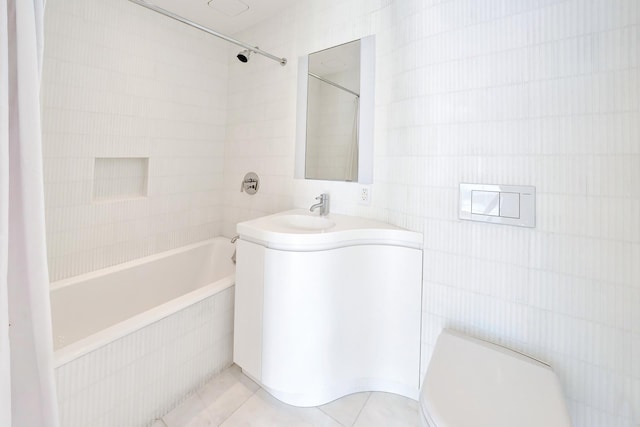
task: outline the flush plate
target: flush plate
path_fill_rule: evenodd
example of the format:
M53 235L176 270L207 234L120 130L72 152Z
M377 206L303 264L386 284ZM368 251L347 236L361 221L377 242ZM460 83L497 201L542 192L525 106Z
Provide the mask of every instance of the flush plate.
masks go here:
M535 227L535 187L529 186L494 185L460 183L460 195L459 218L465 220L477 221L526 227Z

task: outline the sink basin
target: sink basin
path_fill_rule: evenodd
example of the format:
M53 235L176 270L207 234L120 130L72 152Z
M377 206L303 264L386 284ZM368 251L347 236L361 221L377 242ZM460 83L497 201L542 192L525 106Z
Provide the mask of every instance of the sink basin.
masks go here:
M332 213L327 216L320 216L305 209L294 209L237 224L237 231L241 238L273 249L309 251L316 250L325 250L333 248L365 244L375 244L392 245L416 248L422 248L422 235L418 233L374 220Z
M305 230L324 230L335 226L335 222L326 217L305 215L301 214L288 214L284 215L279 215L276 220L285 226Z

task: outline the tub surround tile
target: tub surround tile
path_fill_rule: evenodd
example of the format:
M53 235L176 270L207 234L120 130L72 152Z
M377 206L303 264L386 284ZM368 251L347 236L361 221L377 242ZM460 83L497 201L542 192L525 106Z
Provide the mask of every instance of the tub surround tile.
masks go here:
M47 243L50 277L55 281L220 235L227 90L227 43L196 31L185 25L167 25L166 17L151 13L135 5L97 0L49 2L45 15L45 37L48 45L44 52L42 98L44 188L47 220ZM148 158L147 181L137 179L139 199L93 201L95 158ZM132 178L130 170L117 168L106 182L99 173L97 189L109 192Z
M120 339L114 341L57 369L61 427L111 427L116 426L147 427L152 420L170 411L190 392L206 384L209 379L231 365L233 344L231 323L226 321L228 311L233 311L233 288L229 288ZM167 427L184 426L191 427L213 425L198 394L194 394L187 402L167 415L164 421ZM224 323L225 333L216 334L215 329ZM118 366L125 365L121 368L112 368L115 359ZM158 336L164 337L158 342Z
M349 395L319 407L321 411L330 416L344 426L352 426L355 422L362 411L371 394L370 392L363 392Z

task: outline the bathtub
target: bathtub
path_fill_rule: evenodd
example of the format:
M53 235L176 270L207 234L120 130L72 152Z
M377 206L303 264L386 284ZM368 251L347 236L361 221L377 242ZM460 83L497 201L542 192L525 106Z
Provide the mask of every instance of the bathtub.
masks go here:
M199 386L232 363L235 266L230 259L234 247L226 238L215 238L210 240L52 283L51 296L56 373L61 422L63 427L88 426L147 426L172 408Z

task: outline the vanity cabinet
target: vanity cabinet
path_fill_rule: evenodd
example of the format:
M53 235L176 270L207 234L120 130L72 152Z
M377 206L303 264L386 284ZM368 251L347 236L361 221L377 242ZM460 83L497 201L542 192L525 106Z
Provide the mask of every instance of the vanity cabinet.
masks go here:
M348 394L363 391L386 391L416 399L419 391L422 267L421 235L385 224L372 229L370 220L365 220L359 232L350 234L353 225L341 228L342 216L331 215L333 231L326 229L318 239L324 243L314 245L311 231L302 233L306 243L296 249L295 240L287 240L287 236L268 235L252 232L251 227L239 225L236 282L234 360L245 372L281 401L298 406L318 406Z

